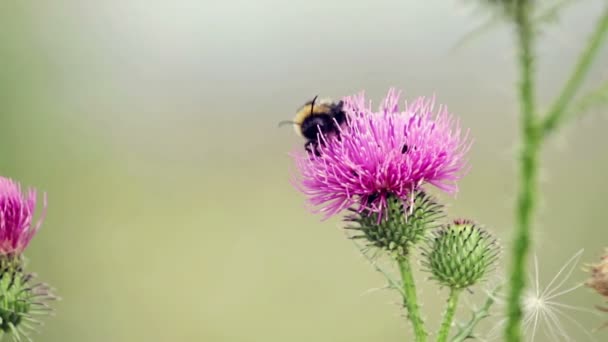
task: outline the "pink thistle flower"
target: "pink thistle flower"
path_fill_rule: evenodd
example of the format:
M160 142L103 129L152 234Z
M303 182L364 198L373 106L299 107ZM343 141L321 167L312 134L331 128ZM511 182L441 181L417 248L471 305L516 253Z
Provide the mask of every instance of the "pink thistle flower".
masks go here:
M295 186L306 195L314 212L321 213L327 218L347 208L355 209L361 212L365 210L382 214L386 208L388 196L395 196L407 202L410 196L426 182L448 193L454 194L458 191L457 182L465 172L466 163L465 156L471 145L467 131L463 136L457 120L442 106L434 113L434 98L428 99L421 97L408 104L402 110L398 106L400 92L391 89L376 113L371 108L371 102L367 103L363 93L343 99L347 120L341 128L338 136L324 136L320 134L319 156L303 152L293 154L299 174L294 180Z
M43 197L43 212L41 217L38 222L34 225L32 221L36 207L37 199L37 194L35 189L28 189L27 194L22 193L20 184L10 179L0 177L0 255L20 255L25 249L33 237L37 232L41 225L46 211L46 193Z

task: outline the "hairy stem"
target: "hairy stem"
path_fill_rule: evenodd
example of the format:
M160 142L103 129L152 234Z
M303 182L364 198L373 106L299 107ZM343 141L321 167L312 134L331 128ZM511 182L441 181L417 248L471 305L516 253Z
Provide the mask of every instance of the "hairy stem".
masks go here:
M443 342L447 341L449 333L455 314L459 296L461 290L457 289L451 289L450 292L446 307L446 311L444 315L443 321L438 335L437 342Z
M533 9L533 1L525 0L518 0L516 5L515 16L519 49L519 65L520 71L519 94L522 116L522 136L523 144L520 154L520 188L517 202L516 217L517 224L512 252L510 275L510 287L507 312L507 323L505 331L505 340L512 342L519 342L521 338L522 305L521 300L522 294L525 287L526 262L531 243L530 233L536 197L539 141L537 125L535 121L534 76L534 66L533 45L534 35L533 24L529 17Z
M608 80L606 80L601 86L594 90L588 93L583 96L573 105L573 109L568 111L573 114L583 115L594 107L602 105L608 104Z
M398 262L402 280L404 305L407 311L409 320L411 321L415 335L415 341L420 342L425 342L427 337L423 321L420 315L419 308L417 301L416 291L411 266L408 258L401 257L396 260Z
M575 96L589 70L591 65L597 54L604 40L608 34L608 5L607 5L595 28L593 33L590 38L586 47L581 54L575 67L572 73L561 92L551 107L547 116L542 125L542 134L547 135L553 131L562 120L570 103Z

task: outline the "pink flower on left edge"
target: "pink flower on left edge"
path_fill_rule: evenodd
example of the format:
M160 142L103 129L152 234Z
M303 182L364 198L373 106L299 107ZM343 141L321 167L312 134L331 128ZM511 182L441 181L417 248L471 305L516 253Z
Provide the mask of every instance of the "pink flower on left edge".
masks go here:
M316 212L321 212L327 218L349 208L361 211L368 210L382 214L386 207L388 196L395 196L407 202L411 194L425 184L430 184L448 193L454 193L458 191L457 183L466 171L467 164L465 158L471 144L467 134L463 135L457 121L442 105L434 112L434 99L419 98L399 109L400 93L391 88L378 111L373 111L363 94L343 98L347 119L338 137L319 137L324 141L319 146L319 156L298 151L294 156L299 174L293 182L305 194Z
M37 194L36 190L31 188L25 193L22 192L20 184L8 178L0 177L0 255L18 255L22 253L41 226L46 210L46 194L43 195L43 205L41 217L35 224L33 218L37 205Z

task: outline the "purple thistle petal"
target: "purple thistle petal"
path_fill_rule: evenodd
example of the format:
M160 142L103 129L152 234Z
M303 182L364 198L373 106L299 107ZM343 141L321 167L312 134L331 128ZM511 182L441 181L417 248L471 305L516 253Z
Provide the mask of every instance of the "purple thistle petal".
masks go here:
M37 193L35 189L29 189L25 195L22 191L20 184L4 177L0 177L0 255L21 254L39 229L45 216L47 204L46 198L46 194L43 194L43 212L37 223L32 222L37 202Z
M299 173L293 180L294 185L307 196L313 211L324 214L325 218L332 216L347 208L377 212L381 214L386 207L387 196L392 194L407 202L410 193L427 182L452 195L458 191L457 182L467 170L465 156L471 145L467 131L463 136L458 122L447 110L446 106L440 106L434 113L435 99L421 97L408 104L401 111L399 104L400 92L391 88L376 113L371 108L371 102L367 102L363 93L344 98L344 109L347 115L346 123L340 128L339 137L321 136L323 143L319 145L320 156L301 152L292 153Z

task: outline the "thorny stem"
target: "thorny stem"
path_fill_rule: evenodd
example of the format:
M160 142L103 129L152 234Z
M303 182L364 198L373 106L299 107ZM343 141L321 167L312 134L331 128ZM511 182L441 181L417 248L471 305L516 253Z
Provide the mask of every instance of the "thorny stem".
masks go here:
M464 35L452 48L454 50L463 46L474 38L489 31L493 26L498 26L504 13L499 13L494 15L485 22ZM559 0L559 1L551 5L547 8L543 10L534 17L534 22L541 24L555 19L560 10L575 2L574 0Z
M595 106L603 104L608 104L608 79L601 85L596 89L586 94L575 104L573 109L568 112L575 113L581 116Z
M454 317L459 296L461 290L457 289L451 289L447 303L446 310L442 324L438 335L437 342L443 342L447 341L449 333Z
M537 189L538 157L541 143L543 139L558 126L582 83L598 51L608 32L608 6L604 11L586 47L578 61L571 76L566 83L560 94L550 109L546 119L538 124L535 119L534 84L533 80L534 64L533 48L534 30L533 23L528 15L533 12L533 1L527 0L517 0L515 10L515 19L519 49L519 60L520 74L519 93L522 116L523 144L520 156L520 173L521 181L517 205L517 211L516 215L517 225L512 253L512 261L510 273L510 287L507 312L508 319L505 331L505 339L510 342L521 342L522 303L521 299L525 284L526 262L531 243L530 238L530 233L535 204Z
M412 324L415 336L415 341L420 342L426 342L427 335L422 318L421 318L417 301L416 291L411 266L408 257L400 257L396 260L398 262L402 280L404 305L407 311L408 317Z
M354 244L359 250L365 259L379 272L385 277L388 283L388 287L396 290L402 295L400 296L405 296L401 284L395 279L375 261L373 257L369 256L366 252L364 247L355 242L355 240L351 238Z
M491 307L495 301L495 296L500 289L500 287L496 287L492 293L488 295L484 304L481 308L473 312L471 319L463 326L462 325L456 334L452 339L451 342L462 342L469 338L473 338L473 331L479 322L490 315L489 311Z
M608 4L596 26L595 30L590 38L587 46L581 54L573 72L559 95L549 111L547 116L542 125L542 134L547 135L553 131L562 120L570 103L575 96L591 66L592 63L608 33Z
M538 130L535 118L534 79L533 81L534 67L533 44L534 33L533 26L529 16L533 9L533 1L527 0L518 0L516 4L515 18L519 48L519 60L520 72L519 93L522 115L523 145L520 154L520 170L521 182L519 191L516 215L517 225L512 253L510 276L510 288L507 312L508 319L505 332L506 341L515 342L521 341L521 333L522 307L521 298L525 286L526 262L530 244L530 231L534 208L537 183L539 144Z

